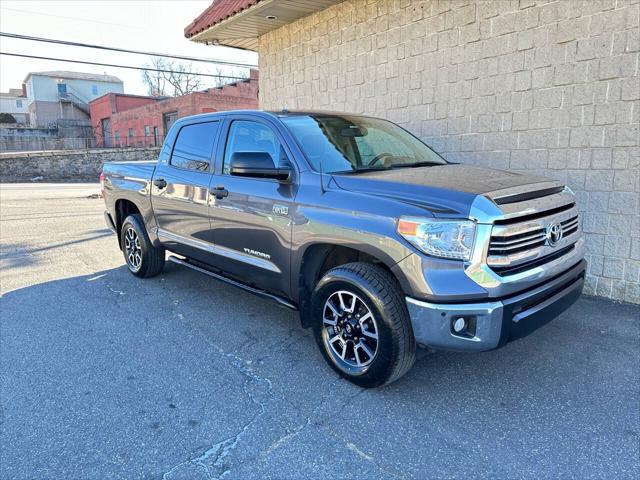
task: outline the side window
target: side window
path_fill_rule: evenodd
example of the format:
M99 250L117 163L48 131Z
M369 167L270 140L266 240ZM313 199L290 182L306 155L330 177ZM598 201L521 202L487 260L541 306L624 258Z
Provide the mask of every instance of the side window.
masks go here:
M272 129L265 125L251 121L234 121L231 125L228 136L225 151L223 167L223 174L229 174L231 156L236 152L266 152L270 154L275 164L279 164L280 143Z
M220 122L210 122L187 125L181 128L175 143L170 161L171 165L179 168L202 171L206 171L209 167L211 160L213 146L219 123Z

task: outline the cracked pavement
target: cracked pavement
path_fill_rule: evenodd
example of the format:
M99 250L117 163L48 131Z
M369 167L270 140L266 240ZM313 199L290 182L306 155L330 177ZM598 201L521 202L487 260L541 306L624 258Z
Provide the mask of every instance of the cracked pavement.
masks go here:
M113 236L104 228L101 200L77 197L98 186L0 188L0 478L222 479L273 478L504 478L525 477L636 478L640 475L639 334L640 307L585 297L561 317L529 337L497 351L476 355L420 351L415 367L402 380L382 389L363 390L338 378L324 363L310 332L301 329L295 313L171 263L161 277L137 280L127 272Z

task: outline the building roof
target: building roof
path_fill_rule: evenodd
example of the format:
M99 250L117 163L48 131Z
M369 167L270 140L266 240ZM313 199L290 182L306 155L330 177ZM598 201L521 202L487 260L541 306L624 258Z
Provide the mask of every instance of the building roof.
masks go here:
M205 10L190 24L184 30L185 37L189 38L232 16L253 5L257 4L260 0L213 0L212 4Z
M123 83L122 80L117 77L109 75L68 71L44 71L42 72L29 72L24 81L26 82L30 76L41 76L58 78L84 80L100 82L117 83Z
M8 92L0 92L0 96L5 97L13 97L17 98L24 97L24 93L22 89L12 89L10 88Z
M185 36L195 42L217 44L257 51L258 37L308 15L327 8L345 0L315 0L311 1L291 0L214 0L210 6L190 24L184 30Z

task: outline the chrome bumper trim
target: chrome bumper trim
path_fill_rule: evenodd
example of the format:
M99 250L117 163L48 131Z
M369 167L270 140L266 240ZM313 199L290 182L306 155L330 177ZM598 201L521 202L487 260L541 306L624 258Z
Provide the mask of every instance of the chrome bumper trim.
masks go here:
M524 336L550 321L576 301L583 289L586 262L583 260L549 281L524 292L499 300L487 302L447 304L430 303L406 296L406 301L416 342L436 349L458 351L483 351L495 349L510 340ZM454 333L451 328L452 320L460 316L475 318L475 336L461 336Z
M463 304L440 304L430 303L407 297L406 300L413 328L416 343L436 349L460 351L479 351L490 350L498 346L502 327L502 303L498 301L485 303ZM476 326L475 337L466 337L454 335L451 330L451 323L452 319L461 316L476 316Z

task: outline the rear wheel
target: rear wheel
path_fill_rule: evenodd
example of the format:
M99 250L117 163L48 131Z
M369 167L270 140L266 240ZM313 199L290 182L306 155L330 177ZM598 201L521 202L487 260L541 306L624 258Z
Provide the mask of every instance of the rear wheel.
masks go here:
M163 269L165 261L165 249L161 247L154 247L151 242L144 227L143 220L139 214L134 214L127 217L123 223L121 230L121 247L128 267L130 272L139 277L146 278L154 276L160 273Z
M351 263L330 270L318 283L312 296L315 338L324 357L331 367L345 378L362 387L375 387L395 381L410 369L415 359L415 341L403 295L393 276L381 267L365 263Z

